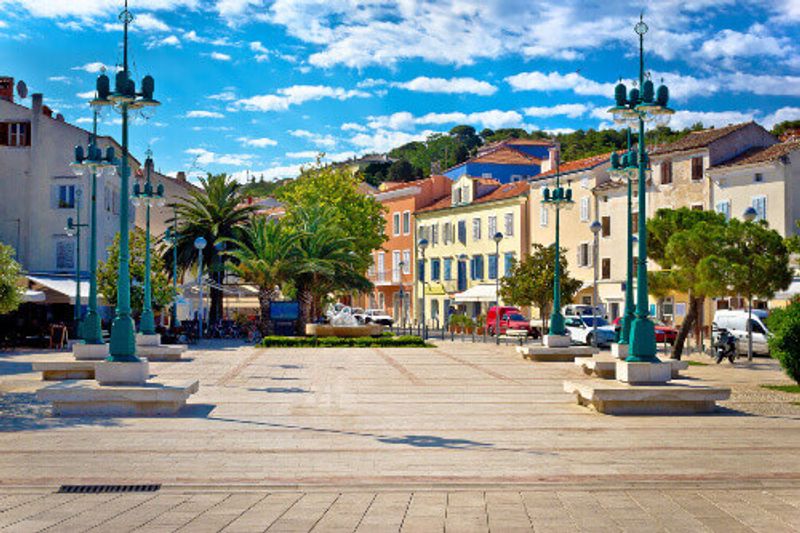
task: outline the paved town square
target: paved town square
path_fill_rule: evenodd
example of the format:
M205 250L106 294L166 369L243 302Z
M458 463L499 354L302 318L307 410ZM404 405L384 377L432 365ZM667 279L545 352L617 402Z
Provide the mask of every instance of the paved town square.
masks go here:
M764 389L759 385L787 383L775 361L758 357L753 364L690 366L681 382L726 383L733 393L712 416L603 416L580 406L562 388L562 380L579 377L580 370L571 363L534 363L522 359L511 346L445 342L428 349L259 349L210 341L188 353L188 362L150 364L158 379L200 378L200 388L180 416L157 418L54 418L32 393L43 385L29 362L64 358L65 353L7 352L0 357L2 404L0 444L0 526L13 531L129 531L257 531L529 531L790 531L800 529L800 408L794 395ZM125 494L56 494L61 485L162 484L158 492ZM710 363L704 355L692 359Z

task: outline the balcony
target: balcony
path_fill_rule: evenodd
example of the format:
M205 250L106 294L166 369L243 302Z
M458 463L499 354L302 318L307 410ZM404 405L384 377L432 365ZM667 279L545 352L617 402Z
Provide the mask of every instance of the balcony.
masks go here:
M386 270L374 270L368 271L367 276L370 281L377 287L400 286L402 282L402 285L409 286L413 284L413 279L411 278L410 271L406 271L405 273L401 273L400 269L390 269Z

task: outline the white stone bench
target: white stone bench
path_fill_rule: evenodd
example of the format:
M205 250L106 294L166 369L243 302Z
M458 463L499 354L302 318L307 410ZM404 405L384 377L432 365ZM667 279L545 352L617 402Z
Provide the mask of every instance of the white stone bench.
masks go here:
M137 356L146 359L151 362L173 362L182 360L182 354L188 349L187 345L137 345Z
M607 414L654 415L692 414L709 413L715 410L717 401L725 400L730 397L730 389L712 387L681 383L672 383L661 385L630 385L613 380L577 380L564 382L564 390L575 395L579 404L590 407L601 413Z
M95 367L96 361L88 361L59 361L37 362L32 363L33 371L42 371L42 380L47 381L74 380L95 379Z
M581 368L586 375L593 375L605 379L614 379L616 376L616 359L602 359L585 357L575 358L575 364ZM680 377L680 371L688 369L688 362L681 360L666 359L662 362L668 362L671 366L671 378L676 379Z
M521 354L524 359L541 362L570 362L574 361L576 357L590 357L600 352L595 347L579 346L572 346L560 348L554 348L542 346L527 346L525 347L517 347L517 352Z
M162 383L149 382L141 385L126 385L104 386L94 381L66 381L46 387L37 391L37 399L53 403L53 413L58 416L167 416L175 414L185 405L188 398L199 390L199 383L196 379L184 382Z

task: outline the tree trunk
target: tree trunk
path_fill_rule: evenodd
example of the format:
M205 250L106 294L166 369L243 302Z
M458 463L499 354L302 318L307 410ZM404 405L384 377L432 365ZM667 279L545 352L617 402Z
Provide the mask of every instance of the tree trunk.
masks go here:
M274 289L265 289L261 288L258 295L260 310L260 319L259 328L263 336L268 336L274 334L273 325L270 316L271 303L275 298L275 293Z
M689 307L688 312L678 332L672 351L671 358L679 361L681 358L685 342L689 334L692 329L697 318L698 302L702 300L701 298L695 298L690 291L689 296Z
M312 321L313 306L314 300L312 291L308 288L302 287L297 290L297 297L300 307L301 328L304 328L305 324L311 323Z

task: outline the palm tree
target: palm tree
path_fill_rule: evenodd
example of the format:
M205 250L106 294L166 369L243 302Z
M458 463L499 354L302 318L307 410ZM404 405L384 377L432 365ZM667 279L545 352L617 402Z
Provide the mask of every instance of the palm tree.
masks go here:
M278 221L255 216L243 229L242 239L226 239L222 241L232 243L234 248L224 253L237 261L230 267L233 272L244 280L257 286L261 317L261 328L263 333L268 335L272 334L273 329L270 317L270 306L279 293L279 287L291 279L298 254L296 246L300 236L296 233L291 231Z
M293 279L301 309L301 318L303 323L308 323L321 314L323 299L332 292L339 290L351 290L366 291L371 290L372 284L360 271L354 247L354 239L345 235L335 222L336 214L330 207L317 207L301 210L297 213L294 221L298 230L297 251Z
M197 237L204 237L208 243L203 252L203 264L216 284L210 290L211 303L209 319L212 323L222 317L222 292L218 287L223 283L224 269L224 257L222 253L226 240L241 240L243 235L243 226L255 210L254 206L243 204L239 189L240 185L226 174L214 175L208 174L207 178L200 178L202 189L191 191L188 199L183 200L174 205L177 214L179 238L176 245L178 249L178 267L182 274L196 265L198 254L193 244ZM166 265L171 272L173 261L172 249L168 248L163 257Z

